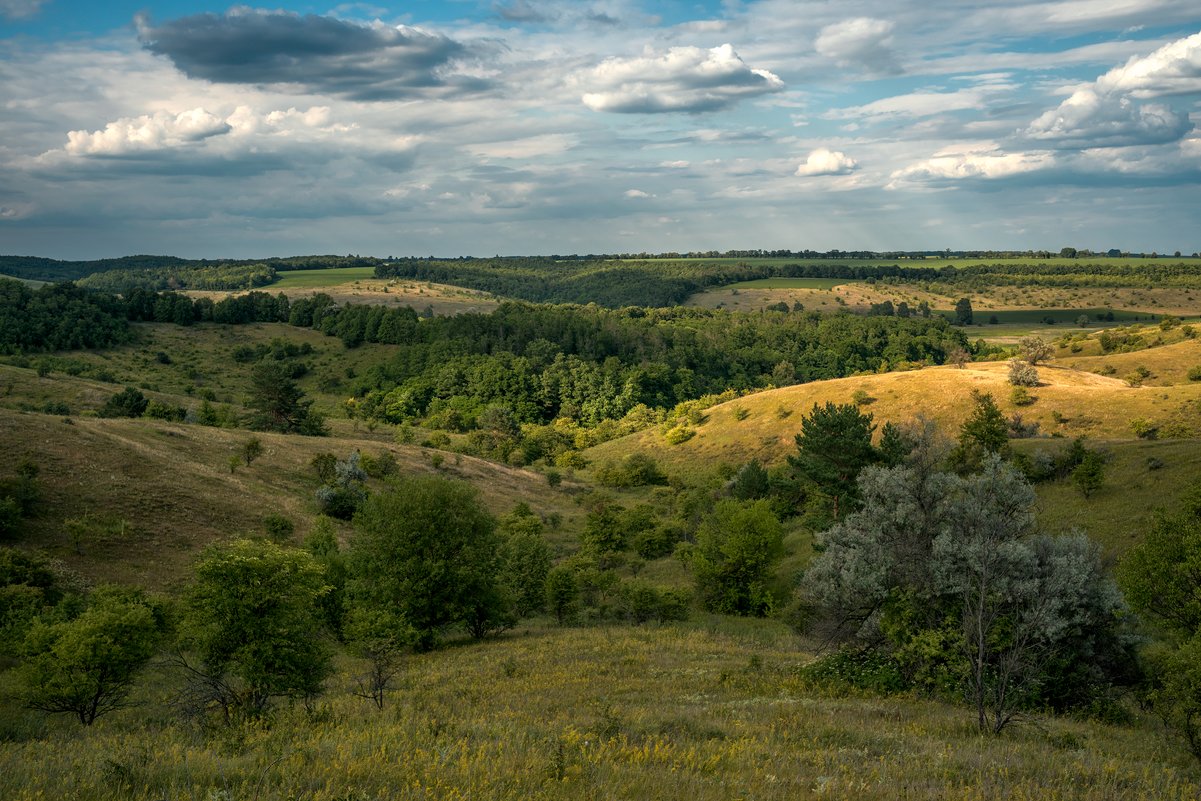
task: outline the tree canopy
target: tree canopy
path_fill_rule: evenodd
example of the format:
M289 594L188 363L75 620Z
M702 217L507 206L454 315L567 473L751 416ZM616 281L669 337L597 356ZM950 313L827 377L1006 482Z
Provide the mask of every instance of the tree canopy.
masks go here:
M355 531L348 554L348 593L352 604L393 614L397 623L413 630L413 646L422 651L434 647L442 630L457 623L466 623L470 614L478 614L477 601L492 594L498 583L500 544L494 519L481 506L472 486L437 476L403 477L391 489L371 495L354 516Z
M317 694L330 669L330 651L326 643L319 600L330 589L324 582L325 569L309 553L263 541L243 539L207 548L197 565L193 584L187 591L180 630L182 647L199 659L198 667L183 659L183 663L193 679L193 696L200 707L216 703L227 718L237 714L256 716L264 712L273 697L304 697Z

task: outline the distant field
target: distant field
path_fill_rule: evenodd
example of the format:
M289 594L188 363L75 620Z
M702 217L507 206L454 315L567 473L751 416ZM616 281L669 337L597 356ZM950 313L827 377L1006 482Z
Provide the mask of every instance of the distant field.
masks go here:
M850 279L802 278L767 278L750 281L741 282L723 287L727 289L828 289L844 284L854 282Z
M34 288L41 287L49 282L31 279L27 279L0 273L0 279L5 279L18 281Z
M374 278L374 267L352 267L344 268L289 271L280 273L283 277L268 286L272 289L314 288L334 286L354 281Z
M708 263L722 265L746 264L772 266L791 264L835 265L841 264L869 266L882 265L898 265L902 267L925 268L959 267L982 264L997 265L1020 265L1031 264L1046 265L1097 264L1142 266L1156 264L1175 264L1180 263L1201 266L1201 258L1183 256L1178 257L1142 258L1113 258L1097 256L1071 259L1056 257L1044 259L1020 258L992 258L988 257L968 258L891 259L873 258L864 259L850 258L706 258L632 259L624 261L654 261L674 263Z

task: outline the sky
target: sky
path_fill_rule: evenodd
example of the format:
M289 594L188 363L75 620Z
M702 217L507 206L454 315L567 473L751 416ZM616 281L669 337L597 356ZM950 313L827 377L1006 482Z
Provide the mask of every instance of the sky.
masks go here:
M0 254L85 259L143 253L212 258L328 253L385 256L552 254L770 249L916 250L1088 248L1190 253L1201 249L1201 4L1194 0L708 0L469 0L347 3L279 2L263 7L187 1L0 0Z

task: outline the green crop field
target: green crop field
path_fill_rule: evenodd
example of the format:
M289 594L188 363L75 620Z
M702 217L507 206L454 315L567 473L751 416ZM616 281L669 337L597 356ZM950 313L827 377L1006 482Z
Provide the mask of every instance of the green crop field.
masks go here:
M374 278L374 267L351 267L343 268L289 271L281 273L282 278L270 285L270 289L315 288L340 285L354 281Z

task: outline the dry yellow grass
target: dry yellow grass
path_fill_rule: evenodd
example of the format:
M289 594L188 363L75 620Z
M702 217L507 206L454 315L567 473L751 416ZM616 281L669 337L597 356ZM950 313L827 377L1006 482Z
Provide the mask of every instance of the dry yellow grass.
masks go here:
M1169 386L1189 383L1187 376L1189 370L1201 366L1201 338L1183 340L1165 345L1127 353L1115 353L1107 355L1071 356L1062 350L1055 363L1072 369L1093 372L1112 366L1114 378L1124 378L1135 375L1138 368L1145 367L1151 372L1150 376L1139 380L1146 386ZM1156 329L1146 328L1146 337L1152 339L1161 333ZM1170 333L1165 336L1175 336Z
M735 288L725 287L699 293L688 299L688 305L743 311L761 310L782 301L790 305L798 301L809 311L833 311L844 307L856 311L865 311L873 304L888 300L895 304L904 301L914 310L922 300L938 311L950 312L961 297L969 296L975 312L1077 308L1125 309L1159 315L1201 316L1201 291L1181 288L1078 288L1001 286L967 289L934 284L929 288L916 284L891 285L884 283L849 282L830 289L800 288Z
M656 428L596 446L584 455L595 462L615 458L632 451L650 452L669 471L687 471L724 462L742 463L754 457L765 463L777 463L794 450L794 436L800 429L801 419L816 404L851 402L855 392L864 391L871 400L862 407L881 427L885 422L906 423L922 415L939 423L944 431L953 434L970 413L972 389L991 393L1004 414L1020 413L1026 422L1039 422L1042 433L1115 439L1132 439L1130 420L1138 418L1165 422L1201 399L1201 384L1161 387L1130 387L1125 380L1057 366L1039 365L1042 386L1029 390L1037 399L1031 406L1015 407L1010 400L1011 387L1007 381L1007 362L972 363L963 369L947 366L823 381L760 392L712 408L692 439L670 446ZM748 414L738 420L738 409Z
M270 286L257 289L274 295L282 293L292 300L311 296L318 293L328 294L338 305L353 304L407 306L420 311L429 306L438 316L470 312L487 312L496 308L500 302L488 293L455 286L403 279L371 279L355 280L320 288L307 287L277 288ZM215 301L230 295L246 294L225 292L196 290L184 293L194 298L209 297Z

